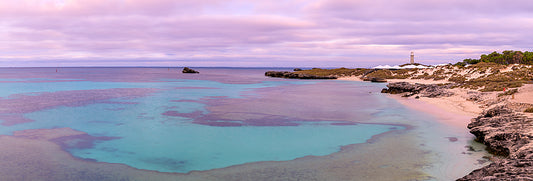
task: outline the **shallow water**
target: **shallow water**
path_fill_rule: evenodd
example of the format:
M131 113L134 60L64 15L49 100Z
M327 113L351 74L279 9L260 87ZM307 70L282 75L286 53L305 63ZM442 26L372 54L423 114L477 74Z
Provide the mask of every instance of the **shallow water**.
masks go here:
M9 135L18 130L68 127L89 134L82 137L71 137L55 141L76 157L99 162L122 163L136 168L166 172L188 172L194 170L206 170L253 162L291 160L309 155L322 156L340 151L342 146L365 142L373 136L392 130L401 131L408 145L413 142L416 148L427 155L416 158L392 158L396 159L427 160L427 164L406 166L384 164L378 167L404 167L408 170L424 170L437 180L456 178L481 165L476 163L483 154L476 152L468 152L465 146L471 145L472 138L465 129L459 129L440 124L431 116L409 110L393 100L379 93L384 84L373 84L364 82L291 80L267 78L262 75L267 69L199 68L200 74L180 74L176 69L160 68L62 68L55 74L55 68L14 68L0 70L0 120L4 121L0 129L1 134ZM356 157L368 161L374 158L363 158L364 154ZM449 141L449 137L456 137L458 141Z

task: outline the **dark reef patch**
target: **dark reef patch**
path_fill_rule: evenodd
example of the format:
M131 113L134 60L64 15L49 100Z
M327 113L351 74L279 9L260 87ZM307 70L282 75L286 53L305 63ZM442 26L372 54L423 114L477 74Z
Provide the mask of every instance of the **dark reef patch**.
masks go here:
M177 111L167 111L161 114L167 116L179 117L183 117L195 119L201 117L204 113L201 111L197 111L189 113L181 113Z
M81 135L77 135L65 136L56 138L49 140L61 146L61 148L65 150L74 149L85 149L92 148L94 147L94 143L100 141L107 141L116 139L120 139L120 137L105 137L107 136L97 137L86 134L79 134Z
M35 121L30 119L25 118L22 114L63 106L75 107L98 103L123 104L138 104L134 102L106 101L115 98L128 99L146 96L146 95L157 91L157 89L147 88L116 88L114 89L104 89L84 90L49 92L44 92L30 95L24 94L18 94L10 96L6 99L0 99L0 119L3 120L2 125L9 126Z
M221 88L211 87L174 87L174 89L219 89Z
M450 142L454 142L458 141L458 138L456 137L446 137Z
M356 125L359 123L351 122L338 122L334 123L331 123L331 125Z
M174 170L179 170L184 167L187 163L187 160L179 160L173 159L166 157L153 157L149 158L143 159L140 161L150 164L163 165L169 169Z

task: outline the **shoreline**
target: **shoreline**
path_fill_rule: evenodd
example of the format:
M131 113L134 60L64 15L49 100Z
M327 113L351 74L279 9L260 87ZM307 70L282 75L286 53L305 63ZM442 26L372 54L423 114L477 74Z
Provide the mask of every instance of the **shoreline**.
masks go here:
M436 117L438 121L445 124L463 128L466 128L470 120L473 116L471 117L469 112L457 110L458 111L452 111L443 107L439 106L437 102L433 101L418 99L402 97L398 95L388 95L388 97L394 99L403 105L411 109L429 114Z
M385 79L390 84L380 92L400 95L388 95L404 105L413 109L431 114L438 117L445 123L466 129L467 128L476 142L484 144L486 149L491 155L489 156L490 164L474 170L457 180L498 180L521 179L529 180L533 178L533 143L531 139L533 135L533 114L529 113L533 108L533 85L529 84L515 84L507 82L493 82L474 89L458 88L458 86L468 87L469 85L453 83L449 84L442 81L410 79ZM355 77L341 78L340 80L362 81ZM472 119L461 118L470 121L459 121L458 114ZM446 113L438 112L437 109L442 110ZM450 118L449 114L457 114ZM507 87L509 84L513 89ZM476 76L484 76L480 74Z
M458 134L458 131L462 133L462 137L446 137L452 142L460 141L464 146L477 151L468 153L469 155L474 154L481 159L478 159L479 165L473 167L461 164L466 161L456 158L461 156L454 153L453 148L443 148L435 143L428 142L428 146L439 151L438 156L433 158L437 162L436 169L427 168L422 170L426 173L448 179L458 179L471 172L488 165L489 161L487 158L493 156L484 150L485 146L480 143L474 142L475 136L470 133L467 127L471 120L481 114L483 110L476 104L467 100L468 94L468 90L463 89L449 90L455 94L449 97L430 98L426 97L414 98L416 96L404 97L400 94L386 94L385 96L394 100L409 109L433 116L438 124L453 128L456 131L446 130L451 134ZM430 80L425 80L418 82L417 79L407 79L408 81L401 79L387 79L387 83L402 82L429 84L434 82ZM458 173L464 170L470 170L456 178L445 177L450 173ZM348 78L342 77L337 80L348 81L364 81L356 77L350 77ZM450 143L442 143L454 148L457 149L457 145ZM443 83L441 80L437 83Z
M437 116L439 119L446 120L450 120L448 123L455 125L466 127L470 121L470 119L478 116L483 110L479 106L472 102L466 101L466 95L468 90L462 89L457 90L453 89L449 90L455 94L449 97L428 98L426 97L421 97L417 99L413 97L403 97L400 95L388 94L389 97L410 108L416 110ZM421 79L387 79L387 83L406 82L413 84L413 83L428 84L450 83L446 81L420 80ZM361 78L351 76L353 77L341 77L337 80L354 81L363 81ZM460 114L461 119L468 117L467 122L461 122L453 121L460 117L455 114ZM440 110L446 112L446 114L441 114Z

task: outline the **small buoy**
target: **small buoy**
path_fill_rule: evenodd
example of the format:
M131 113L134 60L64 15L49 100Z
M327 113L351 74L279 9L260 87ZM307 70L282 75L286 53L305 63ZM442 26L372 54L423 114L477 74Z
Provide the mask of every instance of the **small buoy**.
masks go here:
M57 72L58 72L57 68L56 71Z

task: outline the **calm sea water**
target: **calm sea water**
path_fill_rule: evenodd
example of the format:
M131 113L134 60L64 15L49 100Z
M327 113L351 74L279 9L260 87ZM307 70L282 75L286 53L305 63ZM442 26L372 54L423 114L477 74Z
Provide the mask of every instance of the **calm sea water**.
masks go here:
M473 168L476 157L466 154L457 156L458 152L471 142L471 137L465 131L438 125L431 116L409 110L378 92L386 85L361 82L337 81L288 80L264 77L263 72L274 69L244 68L198 68L201 74L183 74L176 68L1 68L0 73L0 134L9 135L16 131L30 129L70 128L87 133L87 136L70 138L59 141L64 149L76 157L100 162L121 163L140 169L183 173L195 170L206 170L253 162L290 160L310 155L322 156L338 152L342 146L366 142L373 136L393 130L405 130L407 126L419 133L421 145L429 145L427 149L435 151L435 168L445 167L447 158L469 159L467 169ZM450 143L445 136L461 138L459 142ZM449 154L449 148L453 148L453 154ZM437 170L434 175L439 178Z

